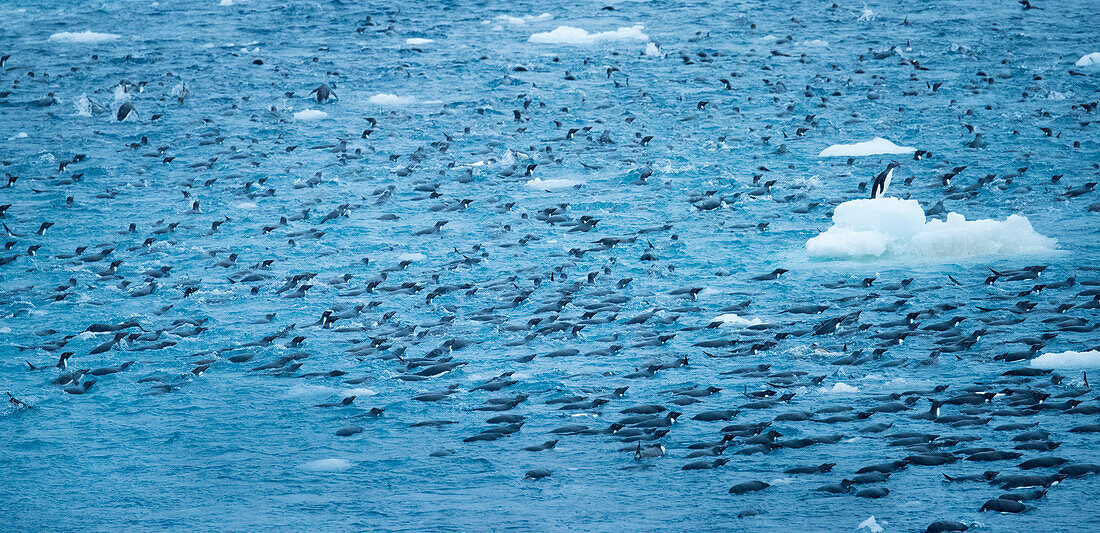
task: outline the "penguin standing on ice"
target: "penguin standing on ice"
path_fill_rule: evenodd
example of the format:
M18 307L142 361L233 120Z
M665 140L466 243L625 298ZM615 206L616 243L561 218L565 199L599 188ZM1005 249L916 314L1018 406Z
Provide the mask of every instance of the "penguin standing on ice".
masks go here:
M885 193L889 186L891 181L893 170L900 165L896 162L892 162L888 164L887 168L877 175L872 182L871 193L871 198L873 199L882 197Z

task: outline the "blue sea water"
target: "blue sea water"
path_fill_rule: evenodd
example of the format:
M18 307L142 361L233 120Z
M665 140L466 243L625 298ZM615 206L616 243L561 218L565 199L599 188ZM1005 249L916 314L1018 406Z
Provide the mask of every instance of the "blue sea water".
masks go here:
M1096 433L1069 433L1097 416L1051 411L964 428L908 418L929 404L852 423L773 422L785 439L840 434L841 442L743 456L734 441L715 470L684 471L690 444L720 440L726 424L772 421L781 412L879 405L874 396L947 384L949 394L975 384L1042 388L1053 395L1086 387L1080 370L1066 370L1060 384L992 384L1013 367L992 357L1022 348L1010 341L1056 332L1041 352L1083 351L1098 345L1096 308L1053 309L1088 303L1086 282L1100 280L1097 193L1066 194L1098 179L1100 73L1073 63L1100 48L1096 2L967 2L582 2L577 4L448 2L145 1L57 2L12 0L0 5L0 123L0 173L18 178L0 191L7 246L0 269L0 387L31 407L0 407L0 529L7 531L255 530L850 531L871 515L888 531L921 531L935 520L958 520L984 531L1085 531L1100 528L1098 476L1064 480L1022 515L978 512L983 502L1007 491L981 483L945 483L942 474L1019 473L1013 461L908 468L889 477L889 496L873 500L813 491L868 465L913 454L859 428L873 422L894 422L892 430L981 438L958 446L1012 450L1017 432L991 430L1002 423L1038 423L1061 446L1018 459L1055 455L1080 463L1100 463ZM979 219L1025 215L1038 233L1058 240L1055 252L971 256L964 245L937 257L897 254L841 262L810 258L804 243L829 227L832 207L870 194L859 186L898 160L889 194ZM877 325L942 304L959 306L922 319L927 325L960 315L967 336L989 318L1024 318L1019 324L992 326L972 348L929 360L936 337L924 331L858 365L834 365L841 354L880 347ZM611 434L559 435L550 431L571 424L606 429L630 406L659 403L684 413L661 440L666 456L635 461L635 445ZM775 379L728 372L758 364L825 377L772 409L744 409L728 423L690 420L701 411L737 408ZM51 383L59 354L73 351L69 367L94 369L136 361L76 396ZM528 396L507 413L528 417L519 431L491 442L463 442L490 426L486 399ZM877 136L926 154L821 158L821 149ZM563 26L615 33L585 44L545 44L528 39ZM861 316L835 334L774 337L860 310ZM423 357L466 364L419 382L398 378L423 369L405 363ZM113 334L84 332L89 324L139 321L119 345L92 355ZM991 272L1045 264L1041 280L983 282ZM773 327L708 326L731 305L748 301L738 315ZM550 400L572 396L610 399L601 406L566 411ZM674 389L721 387L691 405L673 406ZM315 273L303 298L277 291L292 275ZM259 365L304 352L294 372L252 370ZM493 393L472 388L506 371L518 382ZM68 42L57 34L89 31L115 35L103 42ZM735 497L728 487L746 480L766 481L769 489ZM784 469L836 462L828 475L789 475ZM149 296L132 295L163 266L172 267ZM638 377L629 374L684 357L689 364ZM1077 285L1020 295L1036 285L1073 277ZM339 99L319 104L309 93L326 82ZM785 313L791 306L828 305L817 317ZM446 400L426 402L413 397L454 386ZM1081 320L1082 331L1061 330L1058 315ZM898 313L872 311L897 299L909 301ZM319 323L325 311L349 315L326 328ZM790 270L776 281L751 280L776 268ZM544 453L521 449L552 439L559 444ZM727 349L696 346L718 338L737 342ZM129 101L136 115L118 122L118 108ZM711 211L696 207L715 196L727 200ZM350 407L314 407L355 395ZM323 120L295 118L304 110L324 111ZM548 479L524 479L536 467L550 470ZM1029 314L1012 310L1018 300L1037 304ZM425 420L452 421L442 427L409 427ZM351 425L364 431L344 438L335 432ZM79 260L110 247L103 261ZM949 186L940 176L963 165ZM415 234L445 220L439 233ZM970 147L977 131L988 145ZM623 238L610 249L595 241ZM1096 392L1077 398L1096 406Z

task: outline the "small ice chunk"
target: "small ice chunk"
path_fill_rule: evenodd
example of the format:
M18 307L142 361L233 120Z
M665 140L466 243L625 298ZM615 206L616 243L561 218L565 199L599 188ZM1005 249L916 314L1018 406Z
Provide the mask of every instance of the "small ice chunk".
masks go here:
M369 103L381 106L390 106L395 107L407 105L413 103L414 99L413 97L401 97L394 94L384 93L379 93L369 98Z
M536 33L530 36L529 42L541 44L590 45L601 43L621 41L648 41L650 37L641 31L645 27L639 24L632 27L621 27L614 31L591 33L583 29L569 26L561 26L550 32Z
M1045 353L1035 358L1030 361L1030 366L1034 368L1047 369L1083 369L1100 368L1100 351L1092 350L1086 352L1068 351L1057 353Z
M867 519L862 522L857 526L857 530L860 531L866 530L870 533L882 533L884 530L884 528L880 526L873 515Z
M1076 61L1075 66L1082 67L1096 66L1100 66L1100 52L1096 52L1082 56L1079 60Z
M530 22L549 20L554 16L546 12L541 14L536 16L534 15L526 15L521 17L517 17L508 15L499 15L493 19L495 20L515 25L525 25Z
M293 117L295 120L304 121L320 120L328 118L328 114L324 111L309 109L307 109L294 113Z
M47 41L53 42L94 44L117 40L121 35L108 33L100 33L89 31L75 33L71 32L64 32L52 34Z
M856 387L848 385L842 382L838 382L831 388L826 391L837 394L849 394L858 393L859 389Z
M311 461L301 465L302 469L313 472L337 472L349 470L352 466L351 462L345 459L337 458L330 458Z
M526 186L533 188L547 190L567 188L582 184L583 182L577 180L561 178L562 179L547 179L535 178L525 183Z
M756 318L751 319L745 318L733 313L729 313L718 316L711 320L711 322L719 322L723 325L738 326L749 326L760 325L764 323L760 319Z
M886 154L894 155L903 154L910 154L915 152L917 148L909 147L899 146L888 140L880 137L877 137L869 141L860 142L853 144L838 144L830 146L822 151L818 157L856 157Z

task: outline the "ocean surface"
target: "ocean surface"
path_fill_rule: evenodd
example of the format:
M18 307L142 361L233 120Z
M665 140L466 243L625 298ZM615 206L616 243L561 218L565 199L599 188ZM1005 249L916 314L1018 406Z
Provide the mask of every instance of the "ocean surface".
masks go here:
M1100 67L1081 58L1100 50L1099 2L1035 0L1033 10L1013 1L846 2L546 2L12 1L0 3L0 146L0 292L0 389L13 399L0 408L0 531L480 531L853 531L871 515L885 531L922 531L936 520L955 520L981 531L1087 531L1100 529L1100 475L1064 478L1022 513L980 512L983 503L1008 491L984 482L946 482L944 474L1056 474L1059 467L1020 471L1023 460L1056 455L1073 464L1100 463L1100 434L1069 430L1099 422L1089 360L1037 375L1003 376L1038 354L1086 353L1100 345L1094 291L1100 284L1100 173ZM878 484L890 493L877 499L814 490L853 476L860 467L934 451L957 458L941 466L910 465ZM937 225L896 207L833 222L837 205L871 196L872 179L897 161L886 196L917 201ZM752 454L727 425L767 423L783 440L837 436ZM1013 417L1010 388L1081 401L1077 410L1031 407ZM825 148L882 137L902 148L893 154L822 157ZM936 401L986 391L1002 393L978 405L944 405L945 420L912 419ZM1054 451L1014 450L1024 429L994 430L1017 422L1048 432ZM957 450L980 447L1022 453L1018 459L980 462ZM621 411L645 404L666 409L640 425ZM864 413L892 402L904 407L849 421L821 421L835 414ZM912 448L889 436L906 432L935 437ZM827 474L788 474L786 469L835 462ZM58 386L50 381L75 369L102 370ZM771 486L736 496L729 487L755 479ZM713 469L683 470L692 461L728 459ZM1012 363L994 357L1029 347L1034 353ZM814 412L809 420L774 420L787 412ZM730 410L722 421L693 419L715 410ZM829 229L827 250L806 245ZM915 311L920 326L891 325ZM860 431L872 423L894 424L883 433ZM964 317L944 332L923 328ZM635 457L659 444L661 457ZM551 450L523 450L556 439ZM790 311L818 304L818 314Z

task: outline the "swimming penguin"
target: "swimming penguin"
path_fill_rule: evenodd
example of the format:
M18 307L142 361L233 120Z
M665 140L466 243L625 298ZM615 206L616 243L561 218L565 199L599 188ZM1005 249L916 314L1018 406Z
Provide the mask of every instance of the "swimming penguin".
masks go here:
M877 175L872 182L871 194L871 198L875 199L883 196L890 185L893 171L893 169L900 165L896 162L892 162L888 164L887 168Z
M330 99L334 100L338 100L337 95L332 90L335 85L330 86L328 83L323 83L308 94L312 95L316 94L316 99L318 103L324 103Z
M117 121L124 121L132 115L136 116L135 113L135 109L132 103L128 102L124 102L120 107L117 113Z

